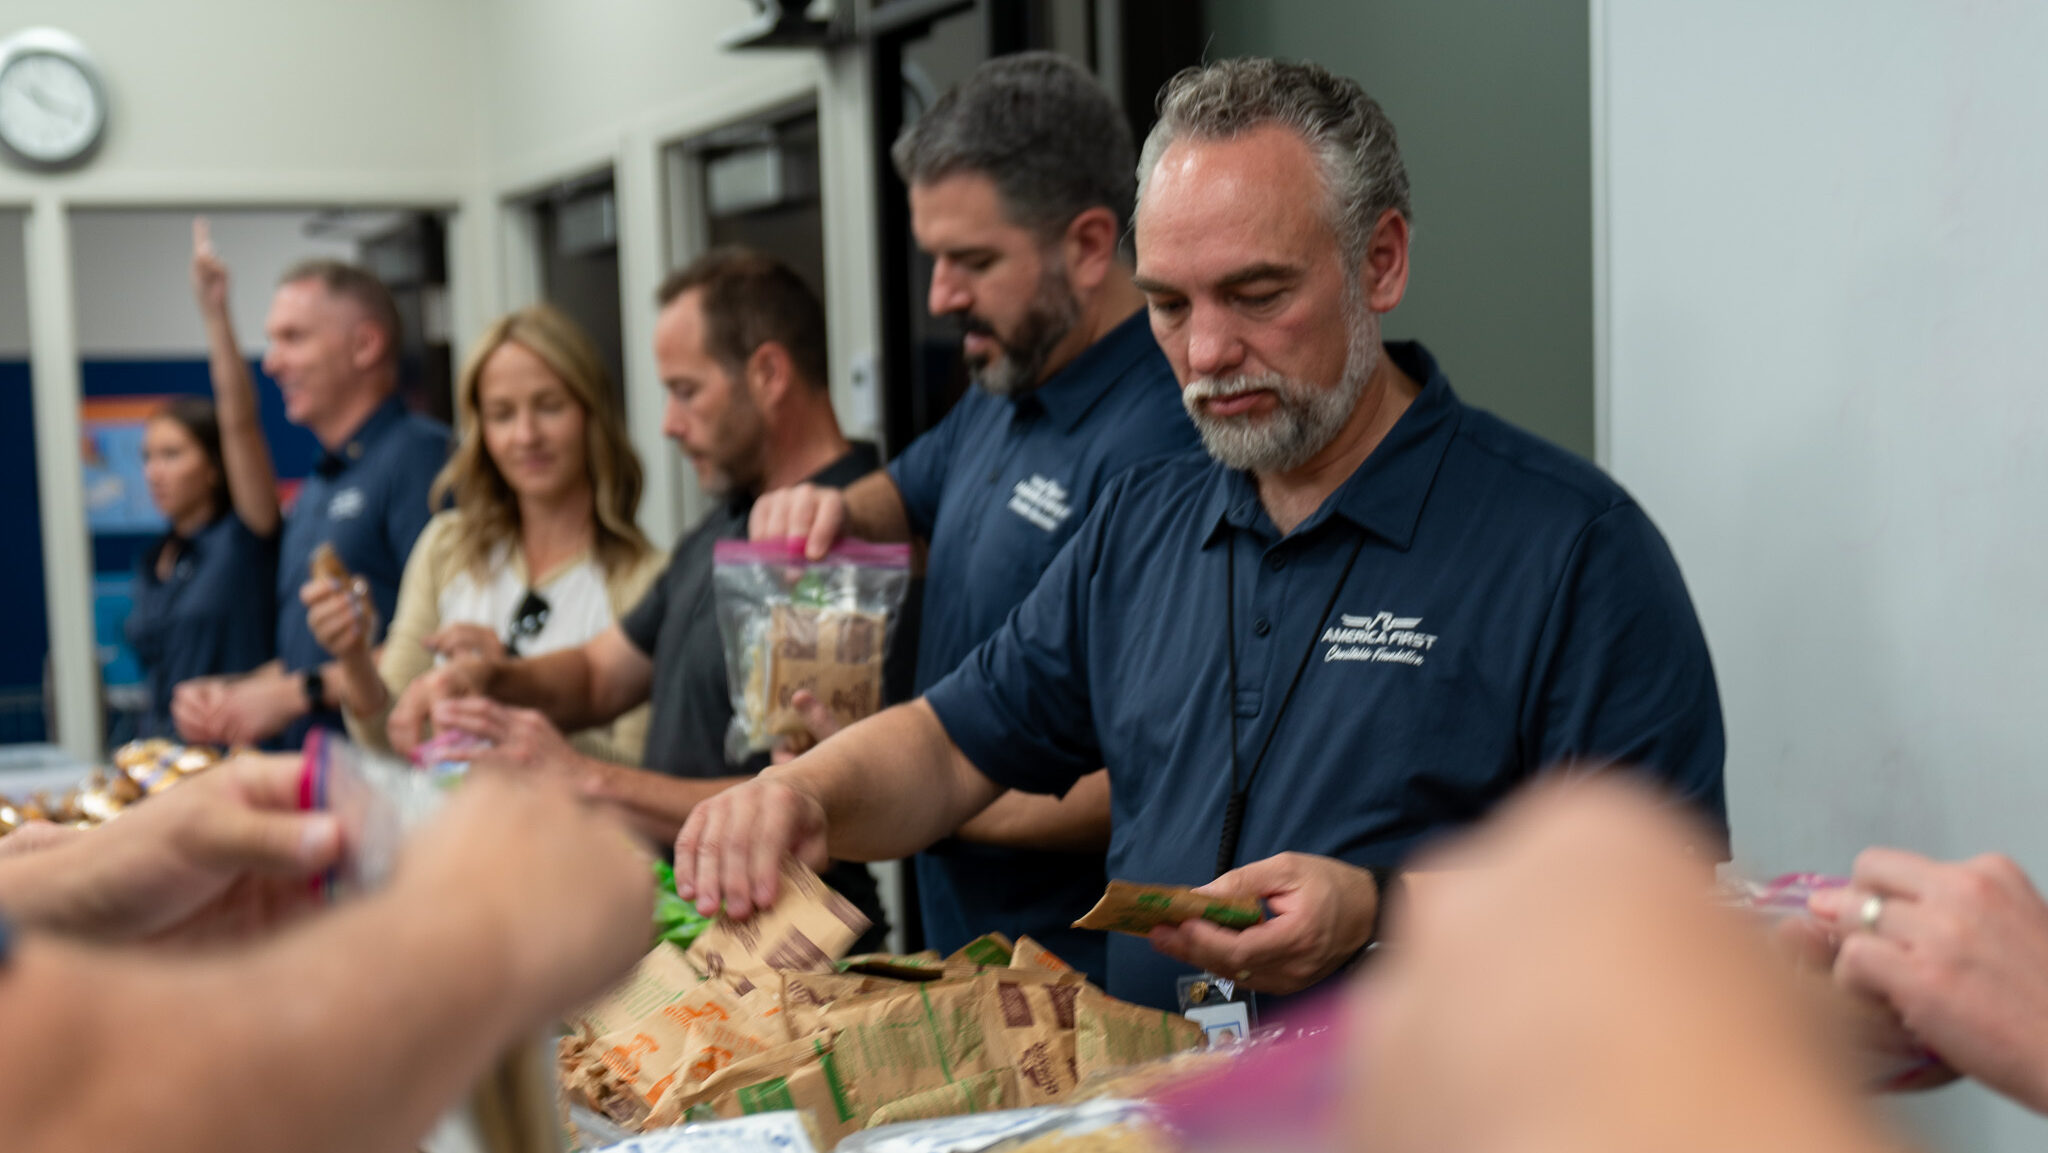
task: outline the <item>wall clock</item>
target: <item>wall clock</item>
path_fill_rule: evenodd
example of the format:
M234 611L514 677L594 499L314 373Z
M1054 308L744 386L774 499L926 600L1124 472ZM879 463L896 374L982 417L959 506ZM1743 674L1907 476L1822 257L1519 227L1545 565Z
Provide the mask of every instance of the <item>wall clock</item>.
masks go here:
M107 93L99 70L81 41L56 29L38 28L21 31L0 42L0 148L10 160L34 169L55 170L76 166L88 159L105 134L108 109Z

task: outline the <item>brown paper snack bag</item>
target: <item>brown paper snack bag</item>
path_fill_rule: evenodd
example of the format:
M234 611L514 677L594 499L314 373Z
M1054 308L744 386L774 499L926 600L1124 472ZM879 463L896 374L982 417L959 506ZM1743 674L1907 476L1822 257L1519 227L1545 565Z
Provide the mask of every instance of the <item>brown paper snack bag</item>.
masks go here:
M855 955L842 960L838 966L842 972L853 973L911 981L935 981L950 975L972 975L974 968L955 966L949 969L948 962L935 951L926 950L916 954L901 955L876 953Z
M914 1094L889 1103L875 1110L866 1121L867 1128L904 1121L922 1120L1015 1108L1021 1104L1017 1077L1010 1069L997 1069L937 1088Z
M595 1037L585 1032L561 1038L558 1043L557 1058L558 1078L564 1094L569 1098L629 1129L637 1129L649 1112L645 1101L632 1091L621 1077L604 1062Z
M792 859L783 863L781 893L774 906L740 922L722 916L705 930L684 957L705 978L723 981L743 997L762 987L773 990L779 987L778 972L822 972L832 970L832 965L870 925L867 919L851 903L824 884L808 867Z
M839 1073L863 1100L884 1103L971 1077L1003 1065L988 1035L994 1016L995 983L990 977L964 981L910 986L900 993L870 996L826 1007L826 1019L832 1030Z
M765 1026L754 1020L728 988L717 982L699 982L691 991L626 1026L596 1039L597 1058L612 1072L618 1084L649 1107L658 1105L663 1096L678 1084L698 1082L741 1057L754 1055L783 1042L780 1025L771 1018Z
M622 1030L697 989L703 981L685 960L682 950L665 942L657 945L620 984L574 1017L577 1023L596 1037Z
M772 607L766 659L757 663L765 668L763 731L773 736L808 736L808 726L790 704L799 689L811 692L843 727L875 713L881 706L882 667L886 620L882 614L777 604Z
M781 990L782 1022L790 1040L797 1040L825 1029L825 1011L828 1006L878 992L900 988L902 983L868 975L825 973L783 973Z
M809 1118L819 1140L818 1148L828 1149L862 1126L858 1099L838 1073L831 1037L814 1037L782 1046L729 1067L693 1089L672 1095L648 1120L648 1130L697 1119L724 1118L789 1109L802 1110Z
M703 981L683 962L680 951L664 943L647 957L625 983L583 1014L579 1025L587 1061L604 1071L580 1074L590 1085L587 1104L610 1113L604 1102L632 1100L642 1115L677 1084L698 1081L736 1060L785 1042L778 1005L759 1012L742 1006L740 997L723 983ZM604 1034L595 1032L600 1025L613 1025Z
M1008 938L1000 933L989 933L971 941L947 958L945 963L949 966L1006 967L1013 963L1014 947Z
M644 1131L683 1123L694 1108L752 1077L764 1077L784 1073L815 1057L815 1048L808 1041L788 1042L742 1060L738 1060L703 1080L686 1086L681 1086L664 1095L662 1102L645 1119Z
M680 1049L680 1062L645 1092L644 1096L650 1106L657 1107L666 1094L700 1085L721 1071L743 1060L758 1056L784 1044L781 1028L763 1028L760 1021L733 1024L705 1019L692 1026Z
M1121 932L1141 936L1160 924L1177 924L1201 918L1231 929L1244 929L1260 923L1265 917L1257 899L1217 897L1199 894L1189 887L1165 885L1144 885L1112 879L1099 903L1075 923L1072 927Z
M1073 972L1072 966L1048 950L1029 935L1018 938L1014 946L1009 968L1026 970L1033 969L1052 972Z
M1084 992L1093 992L1083 981L1058 978L1052 981L1015 980L1006 975L995 977L1000 1024L995 1030L1002 1063L1016 1073L1022 1104L1033 1105L1064 1101L1080 1082L1077 1058L1077 1002Z
M1115 1000L1091 989L1084 991L1075 1004L1075 1038L1078 1075L1083 1081L1100 1072L1138 1064L1200 1047L1205 1033L1199 1025L1176 1013L1148 1009Z

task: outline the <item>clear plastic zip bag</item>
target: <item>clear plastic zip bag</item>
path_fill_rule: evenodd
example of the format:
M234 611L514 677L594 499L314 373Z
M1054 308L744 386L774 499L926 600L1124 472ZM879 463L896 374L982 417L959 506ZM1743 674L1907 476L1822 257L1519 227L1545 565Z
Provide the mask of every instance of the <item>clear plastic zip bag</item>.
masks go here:
M734 716L726 744L727 759L735 765L783 740L799 753L811 745L810 730L791 702L798 691L809 691L842 727L879 711L882 701L884 659L890 650L909 579L909 545L842 541L818 562L805 559L800 538L781 541L719 541L714 547L714 591Z

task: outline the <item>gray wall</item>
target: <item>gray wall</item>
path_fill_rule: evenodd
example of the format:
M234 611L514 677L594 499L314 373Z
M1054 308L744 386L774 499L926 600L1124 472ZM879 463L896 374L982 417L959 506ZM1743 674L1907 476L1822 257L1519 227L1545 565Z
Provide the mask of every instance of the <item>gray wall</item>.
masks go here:
M1594 446L1589 15L1581 0L1204 0L1212 59L1248 53L1310 59L1359 81L1386 109L1397 127L1412 181L1416 225L1412 280L1407 300L1387 320L1388 337L1422 339L1435 353L1462 397L1590 458Z

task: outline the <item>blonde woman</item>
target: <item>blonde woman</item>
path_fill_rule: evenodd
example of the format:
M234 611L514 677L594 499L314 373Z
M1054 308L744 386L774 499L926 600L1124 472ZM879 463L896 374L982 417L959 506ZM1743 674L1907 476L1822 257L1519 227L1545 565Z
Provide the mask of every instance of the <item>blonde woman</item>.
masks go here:
M638 600L662 570L663 560L634 526L643 478L600 356L574 322L553 307L538 305L506 315L484 332L456 384L461 436L450 461L434 482L431 499L437 506L452 496L454 507L430 520L407 561L390 630L380 653L372 657L366 599L317 576L301 590L312 632L342 666L339 694L350 731L360 743L387 750L385 719L399 692L443 656L469 651L530 656L578 646L605 631ZM639 764L648 714L644 706L570 739L582 751L617 763Z

